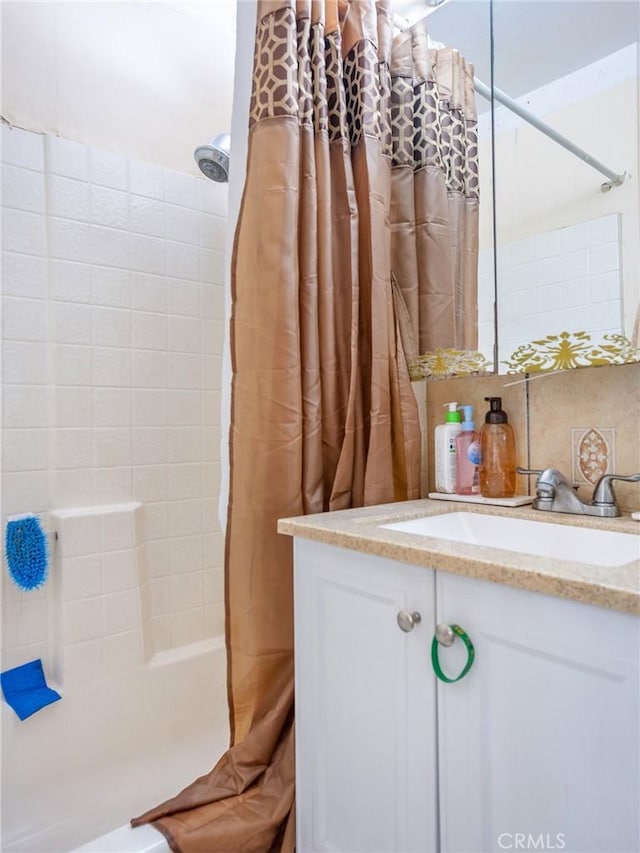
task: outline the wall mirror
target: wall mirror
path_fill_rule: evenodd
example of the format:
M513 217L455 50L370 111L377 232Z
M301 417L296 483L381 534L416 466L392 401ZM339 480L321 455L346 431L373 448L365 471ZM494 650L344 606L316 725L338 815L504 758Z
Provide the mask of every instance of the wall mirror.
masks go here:
M498 371L564 368L626 359L632 355L622 337L638 346L636 325L640 298L639 125L638 49L640 6L628 0L564 0L552 3L535 0L493 0L494 93L503 92L565 139L553 140L494 98L495 193ZM480 309L492 297L493 256L482 249L479 260ZM610 174L604 174L582 160L571 144L599 162Z
M554 369L637 360L640 289L640 224L638 178L640 171L640 86L638 81L640 6L633 0L492 0L446 0L434 7L426 20L430 38L456 48L475 66L481 180L478 301L479 350L500 373ZM561 137L553 140L526 118L540 121ZM605 168L605 175L579 157L580 153ZM479 92L490 95L493 78L494 104ZM527 116L517 115L518 106Z
M479 233L478 252L490 258L494 255L492 156L491 122L486 120L491 110L491 98L483 97L478 90L490 92L491 70L491 0L431 0L427 3L416 0L394 0L394 21L402 30L416 24L426 27L431 47L438 49L443 47L456 49L473 68L476 96L480 195L479 206ZM441 377L473 373L492 372L494 368L494 345L493 284L487 281L485 297L484 313L478 316L478 341L483 343L476 351L459 351L454 341L442 343L436 352L422 353L420 361L426 376ZM453 236L452 245L459 241Z

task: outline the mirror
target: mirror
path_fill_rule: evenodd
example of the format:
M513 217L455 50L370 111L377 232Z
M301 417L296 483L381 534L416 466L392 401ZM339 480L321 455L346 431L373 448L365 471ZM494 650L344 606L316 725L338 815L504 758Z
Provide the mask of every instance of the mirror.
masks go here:
M609 0L567 0L551 3L533 0L493 0L494 86L612 172L625 178L619 186L499 102L494 105L496 252L498 371L561 368L599 363L625 347L617 335L633 341L640 297L640 226L638 204L639 103L638 69L639 7L636 2ZM479 291L491 297L494 258L485 250L479 261Z
M490 90L493 70L494 112L489 101L478 94L480 183L479 290L479 350L501 373L637 360L640 293L639 140L640 131L638 66L640 6L635 0L493 0L493 4L471 0L435 0L426 22L431 37L459 50L475 66L475 76ZM610 170L607 177L495 99L499 89L527 112ZM609 182L614 175L625 175L620 186ZM493 68L489 22L493 18Z
M491 0L429 0L429 6L416 0L394 0L394 11L404 19L405 26L425 21L430 40L436 45L443 45L455 49L473 66L475 78L488 86L491 80ZM428 376L440 377L492 371L494 367L494 288L491 269L486 271L484 291L479 290L478 341L478 353L447 350L427 354L422 362ZM494 255L492 148L491 123L486 121L491 109L490 101L476 94L478 118L478 150L480 191L478 256L485 259Z

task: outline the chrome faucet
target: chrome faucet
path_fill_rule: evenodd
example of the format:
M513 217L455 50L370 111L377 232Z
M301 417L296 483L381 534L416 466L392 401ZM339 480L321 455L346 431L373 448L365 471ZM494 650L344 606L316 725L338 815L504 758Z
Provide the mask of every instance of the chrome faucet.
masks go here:
M538 478L536 482L536 497L533 501L532 507L539 510L589 515L608 518L620 516L621 512L617 504L613 483L614 480L633 482L640 482L640 472L626 476L610 474L603 475L596 484L591 501L586 503L579 498L576 489L559 470L552 468L542 470L529 470L517 467L518 474L535 474Z

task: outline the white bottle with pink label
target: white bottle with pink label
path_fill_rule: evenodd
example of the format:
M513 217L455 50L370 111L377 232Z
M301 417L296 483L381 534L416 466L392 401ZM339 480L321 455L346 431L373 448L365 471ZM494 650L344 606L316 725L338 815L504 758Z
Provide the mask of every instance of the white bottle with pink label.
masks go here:
M464 420L461 426L461 430L456 436L456 484L455 493L462 495L480 495L478 466L480 461L480 447L479 434L476 430L473 418L473 407L469 405L464 405L460 407L464 413Z

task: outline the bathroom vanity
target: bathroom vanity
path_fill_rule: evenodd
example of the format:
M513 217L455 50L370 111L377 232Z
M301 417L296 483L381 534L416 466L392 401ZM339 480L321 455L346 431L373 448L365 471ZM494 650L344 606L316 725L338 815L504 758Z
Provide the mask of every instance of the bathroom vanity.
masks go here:
M295 604L298 845L302 851L493 851L531 848L576 851L635 851L640 844L640 683L640 539L634 522L617 519L607 522L560 518L548 522L572 530L616 532L619 538L593 538L591 562L543 556L556 531L539 525L541 514L529 509L508 510L483 507L472 513L477 530L497 519L533 522L533 544L516 529L516 540L532 551L452 540L441 525L425 533L393 527L418 519L445 521L444 514L469 510L467 505L417 501L280 521L279 531L295 536ZM451 646L434 640L435 628L446 643L447 626L456 626Z

